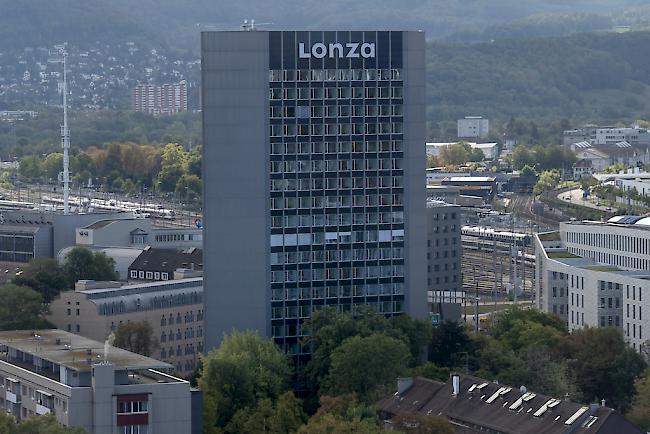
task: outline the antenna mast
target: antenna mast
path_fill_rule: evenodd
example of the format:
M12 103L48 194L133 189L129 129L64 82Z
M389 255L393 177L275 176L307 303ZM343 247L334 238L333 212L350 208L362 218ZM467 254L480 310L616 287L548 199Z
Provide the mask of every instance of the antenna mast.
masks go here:
M63 151L63 166L62 179L64 190L64 214L68 215L70 211L69 204L70 185L69 162L70 137L69 133L67 113L67 52L64 44L54 47L58 49L59 53L62 57L63 69L63 77L62 88L63 98L62 102L63 106L63 124L61 128L61 139Z

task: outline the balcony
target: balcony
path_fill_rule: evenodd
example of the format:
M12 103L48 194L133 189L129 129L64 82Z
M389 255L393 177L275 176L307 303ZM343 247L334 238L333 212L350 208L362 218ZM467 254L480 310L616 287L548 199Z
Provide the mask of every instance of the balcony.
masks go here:
M49 414L51 413L51 409L47 407L40 404L37 404L36 407L36 413L39 415L44 415Z
M21 402L20 395L17 395L9 391L6 391L6 400L12 403L17 404Z

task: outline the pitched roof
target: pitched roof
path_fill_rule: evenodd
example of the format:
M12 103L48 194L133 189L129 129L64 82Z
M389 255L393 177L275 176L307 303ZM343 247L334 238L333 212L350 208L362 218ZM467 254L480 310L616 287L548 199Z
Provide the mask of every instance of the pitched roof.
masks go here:
M181 249L170 249L152 248L148 247L135 259L129 268L134 270L153 271L159 271L172 273L179 268L192 268L200 271L203 267L202 250L197 248Z
M426 415L446 417L454 426L463 427L463 433L477 433L489 430L509 434L562 434L569 432L581 434L593 433L642 434L641 430L628 422L612 409L594 404L588 406L565 400L522 390L471 376L459 375L459 393L454 396L452 380L442 383L420 378L413 379L413 384L403 392L385 397L377 403L378 410L383 417L389 419L401 413L418 412Z

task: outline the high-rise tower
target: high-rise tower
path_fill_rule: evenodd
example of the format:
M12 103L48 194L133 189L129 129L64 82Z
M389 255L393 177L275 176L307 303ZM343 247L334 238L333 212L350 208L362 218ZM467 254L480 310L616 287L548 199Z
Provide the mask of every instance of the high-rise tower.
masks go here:
M406 313L419 318L427 315L425 208L425 40L422 32L374 31L237 31L202 33L202 64L205 311L207 351L221 341L223 334L235 329L252 329L273 338L291 354L306 354L300 343L302 322L318 309L331 306L343 311L353 311L356 305L370 305L385 316Z

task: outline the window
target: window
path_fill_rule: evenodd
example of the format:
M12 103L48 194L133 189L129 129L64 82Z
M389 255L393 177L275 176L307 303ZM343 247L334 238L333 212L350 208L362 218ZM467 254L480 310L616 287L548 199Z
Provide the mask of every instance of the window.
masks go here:
M166 272L162 272L164 273L161 273L162 280L169 280L169 274Z
M135 279L138 278L138 271L136 270L131 270L130 273L130 277Z
M146 425L126 425L128 426L123 426L119 427L119 431L118 429L119 434L147 434L148 432L148 426Z

